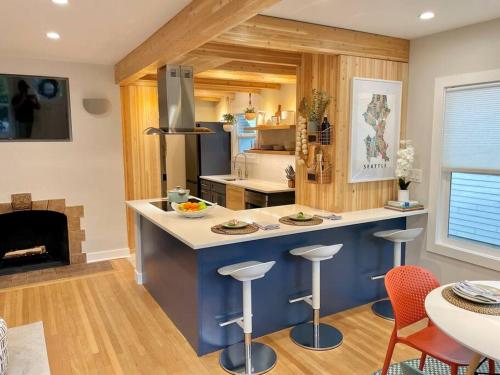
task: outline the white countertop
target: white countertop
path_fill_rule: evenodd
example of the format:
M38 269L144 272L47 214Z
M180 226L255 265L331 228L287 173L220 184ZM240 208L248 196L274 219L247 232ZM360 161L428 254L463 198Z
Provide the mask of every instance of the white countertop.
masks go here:
M264 193L272 193L287 192L294 191L294 188L289 188L287 184L267 181L263 180L255 179L243 179L241 180L237 179L234 181L228 181L224 178L237 178L233 175L213 175L211 176L200 176L200 178L211 181L240 187L247 189L256 191Z
M160 200L161 199L151 199L147 200L138 200L126 202L128 206L182 242L194 249L200 249L229 244L320 230L389 219L425 214L428 210L402 212L381 208L357 211L345 212L341 214L342 219L334 221L324 219L322 224L311 226L293 226L281 224L279 229L265 231L261 229L254 233L242 235L225 235L213 233L211 227L232 219L237 219L249 222L268 223L278 223L279 217L295 214L302 211L307 214L319 214L323 211L300 205L290 205L235 211L219 206L214 207L205 217L191 219L183 217L174 212L166 212L148 202Z

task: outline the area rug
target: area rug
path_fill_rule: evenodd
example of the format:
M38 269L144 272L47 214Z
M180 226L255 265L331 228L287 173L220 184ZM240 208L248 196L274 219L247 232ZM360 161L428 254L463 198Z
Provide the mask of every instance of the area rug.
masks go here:
M9 357L8 372L9 375L50 375L50 371L44 333L43 323L41 321L36 323L10 328L8 330L8 353Z
M424 368L424 373L427 375L450 375L450 367L447 365L431 357L427 357L426 362ZM401 375L403 374L401 369L399 363L390 366L388 371L388 375ZM419 363L419 359L413 359L404 362L413 367L418 368ZM486 362L480 367L479 371L488 373L488 363ZM466 366L461 366L458 373L460 375L465 375L467 370ZM498 373L500 370L500 363L496 362L496 372ZM381 375L381 370L380 370L372 374L375 375Z

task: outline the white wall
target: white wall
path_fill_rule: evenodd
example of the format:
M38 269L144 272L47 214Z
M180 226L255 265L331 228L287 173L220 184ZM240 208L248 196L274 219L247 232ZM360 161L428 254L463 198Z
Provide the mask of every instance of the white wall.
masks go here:
M112 66L66 63L0 57L0 72L5 73L37 75L49 75L69 78L73 141L69 142L0 142L0 202L9 202L11 193L31 192L34 200L57 198L66 198L66 205L85 205L85 217L82 221L82 227L86 232L86 240L83 244L84 252L95 252L127 248L124 197L124 176L122 150L119 87L114 84L114 74ZM82 107L82 98L108 98L111 103L111 110L109 114L99 117L88 114Z
M195 99L195 121L211 122L215 122L220 121L220 116L219 118L217 112L217 108L218 102L212 102Z
M430 153L433 116L434 82L436 77L494 69L500 68L500 50L499 46L500 34L500 19L491 21L429 36L411 41L410 48L409 105L408 114L408 138L413 140L417 152L416 161L416 168L423 168L423 180L421 184L412 184L411 190L412 196L425 204L428 203L429 178L430 166L432 162ZM425 251L425 237L416 242L408 246L407 260L411 263L418 263L434 272L442 282L446 282L461 279L500 278L500 273L484 268ZM423 218L409 220L409 224L413 226L425 226L427 220Z

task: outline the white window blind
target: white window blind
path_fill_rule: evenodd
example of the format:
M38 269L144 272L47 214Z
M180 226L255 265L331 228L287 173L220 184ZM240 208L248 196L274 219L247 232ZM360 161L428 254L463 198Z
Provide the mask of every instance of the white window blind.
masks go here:
M459 88L451 88L446 90L445 105L445 114L443 134L443 144L442 167L448 169L495 171L500 170L500 83L484 85L466 86Z
M452 173L450 195L449 218L448 235L463 238L497 246L500 246L500 175L489 175L473 173Z

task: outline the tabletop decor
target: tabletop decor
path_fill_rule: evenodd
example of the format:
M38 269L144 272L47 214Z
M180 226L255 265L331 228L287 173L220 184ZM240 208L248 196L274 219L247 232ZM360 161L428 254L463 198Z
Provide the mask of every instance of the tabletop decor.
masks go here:
M316 216L313 216L310 220L304 221L300 221L292 219L290 216L284 216L279 219L279 222L287 225L296 226L309 226L318 225L322 223L324 220Z
M398 179L399 190L398 193L398 202L410 202L409 192L408 188L411 182L408 178L414 162L414 156L415 152L411 140L400 140L401 147L397 152L397 164L395 174Z
M218 234L231 235L241 235L253 233L259 230L258 226L254 224L250 224L244 227L240 228L229 228L225 227L223 222L223 224L216 225L211 227L211 231Z
M290 188L294 188L295 186L295 171L293 167L294 166L288 165L285 170L286 174L286 177L288 181L288 187Z
M307 130L310 133L318 132L326 110L331 101L331 97L326 92L313 89L312 92L312 99L310 105L305 98L301 101L301 106L303 106L304 110L307 114L307 119L308 123Z
M402 82L354 77L352 81L350 145L349 174L348 183L355 183L395 179L394 174L396 167L396 156L400 134L402 91Z
M491 305L485 304L476 303L459 296L452 291L452 286L448 286L442 290L442 295L445 300L457 307L470 311L482 314L500 316L500 303Z

